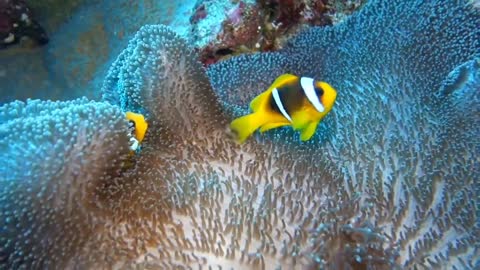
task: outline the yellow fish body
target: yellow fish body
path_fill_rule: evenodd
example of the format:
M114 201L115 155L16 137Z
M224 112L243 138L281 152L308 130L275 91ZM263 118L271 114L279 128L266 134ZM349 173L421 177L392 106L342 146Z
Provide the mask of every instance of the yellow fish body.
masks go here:
M337 96L335 89L327 83L313 80L312 78L304 77L300 77L290 74L285 74L278 77L268 89L253 99L250 104L250 108L254 113L235 119L229 126L236 133L238 142L242 143L259 128L262 133L268 130L284 126L292 126L293 129L300 131L300 137L302 141L309 140L315 132L318 124L332 108Z
M131 145L130 148L131 151L136 151L140 144L143 140L145 136L146 132L148 128L148 124L145 119L143 115L141 114L130 112L126 112L126 116L127 120L131 123L133 131L134 131L134 137L131 137L130 140Z

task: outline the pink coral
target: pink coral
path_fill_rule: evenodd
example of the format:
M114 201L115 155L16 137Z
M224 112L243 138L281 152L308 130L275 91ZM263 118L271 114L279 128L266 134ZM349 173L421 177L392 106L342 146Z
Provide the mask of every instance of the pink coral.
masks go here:
M242 21L242 17L244 14L246 5L245 4L243 1L240 1L237 5L228 11L228 19L230 23L235 26L239 25Z

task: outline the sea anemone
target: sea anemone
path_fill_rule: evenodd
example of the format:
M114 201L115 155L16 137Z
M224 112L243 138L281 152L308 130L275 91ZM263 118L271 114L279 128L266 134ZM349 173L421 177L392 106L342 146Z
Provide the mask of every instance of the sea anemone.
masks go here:
M479 97L478 93L480 17L472 7L457 2L431 1L371 1L362 11L338 26L325 29L313 28L299 35L283 51L238 57L213 65L205 73L192 48L165 26L144 26L113 64L103 86L103 102L72 101L65 102L30 101L35 107L15 102L0 108L1 159L9 170L0 169L0 176L6 179L0 186L0 244L0 264L8 268L163 268L314 269L471 268L478 264L479 223L477 215L478 195L478 127ZM338 90L337 104L311 141L300 143L297 135L286 128L255 136L243 145L237 145L226 130L229 120L246 112L249 100L267 87L276 76L287 72L316 78L329 82ZM149 126L140 154L128 156L128 125L123 114L127 110L146 115ZM47 162L38 157L46 150L54 156Z
M128 132L123 113L117 107L107 104L80 99L66 102L58 102L31 100L24 102L15 101L0 107L0 159L2 163L0 169L0 268L47 268L56 267L70 256L74 256L99 224L103 224L102 211L97 207L102 190L98 188L106 184L119 173L128 151Z

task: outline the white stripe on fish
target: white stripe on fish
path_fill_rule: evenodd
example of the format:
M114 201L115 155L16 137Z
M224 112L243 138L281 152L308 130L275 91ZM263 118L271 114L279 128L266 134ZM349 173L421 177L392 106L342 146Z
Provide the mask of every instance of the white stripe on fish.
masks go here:
M291 123L292 121L292 120L290 116L286 111L283 105L279 95L278 90L277 88L274 88L272 92L273 97L280 111L286 119L287 118Z
M318 112L324 112L325 108L324 107L319 100L319 98L316 93L315 91L314 84L314 79L306 77L302 77L300 80L301 85L304 92L308 99L312 104Z

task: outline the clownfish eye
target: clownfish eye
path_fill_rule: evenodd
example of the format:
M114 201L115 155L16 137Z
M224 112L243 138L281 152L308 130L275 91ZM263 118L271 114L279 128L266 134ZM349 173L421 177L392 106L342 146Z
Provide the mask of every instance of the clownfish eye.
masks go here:
M315 87L315 92L318 97L321 97L324 93L323 89L319 87Z

